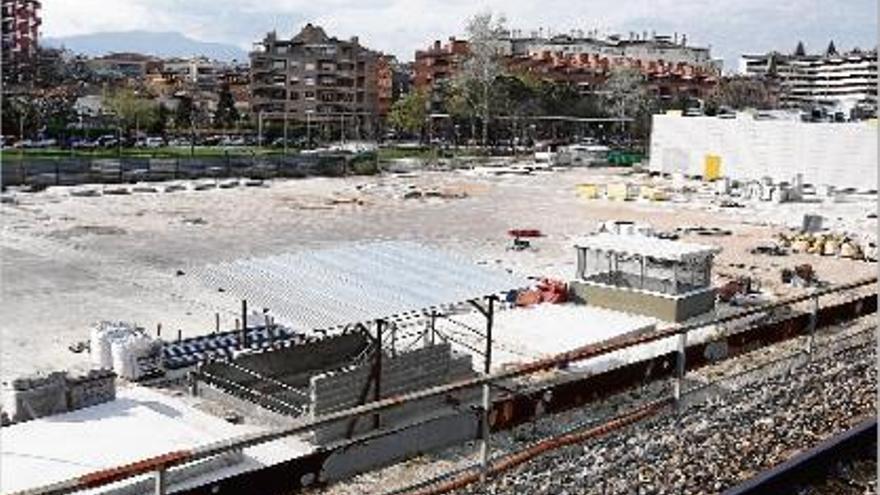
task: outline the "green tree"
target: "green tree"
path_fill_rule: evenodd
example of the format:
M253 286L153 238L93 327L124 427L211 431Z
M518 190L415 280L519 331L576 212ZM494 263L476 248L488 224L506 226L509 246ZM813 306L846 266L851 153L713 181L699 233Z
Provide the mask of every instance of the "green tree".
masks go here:
M164 104L160 103L155 110L155 115L152 124L148 130L151 134L164 136L166 132L169 119L170 119L171 113L169 109Z
M187 95L178 96L178 105L177 105L174 117L174 124L177 129L187 129L192 125L195 115L195 111L193 99Z
M37 106L29 96L13 96L3 98L2 111L2 131L3 135L11 135L18 136L21 140L26 136L32 136L36 132L39 118Z
M218 104L214 116L214 124L223 128L234 128L239 119L239 114L235 106L235 102L229 84L223 84L220 90Z
M145 129L152 126L155 113L156 105L154 101L148 98L144 97L129 89L122 89L117 91L107 98L105 98L105 104L110 111L116 116L119 126L126 134L130 134L132 129Z
M428 97L424 92L414 91L395 102L390 111L389 116L389 122L395 129L412 134L421 135L428 115Z

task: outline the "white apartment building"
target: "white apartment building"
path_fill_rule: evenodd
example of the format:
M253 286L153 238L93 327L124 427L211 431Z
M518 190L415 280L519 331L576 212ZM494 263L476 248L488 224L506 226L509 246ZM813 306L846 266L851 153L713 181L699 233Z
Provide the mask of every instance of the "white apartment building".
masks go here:
M775 78L779 80L781 92L780 100L783 105L789 107L820 106L847 114L856 107L877 110L877 51L856 51L840 54L833 50L826 51L825 55L789 55L774 53L759 55L743 55L740 60L740 72L745 75Z
M674 64L683 63L720 73L723 65L723 60L711 58L709 47L687 46L687 36L683 34L661 35L646 32L641 34L631 32L627 37L616 35L599 36L598 32L564 34L552 36L544 36L540 33L532 33L528 36L524 36L518 31L510 31L503 39L506 45L504 52L509 55L532 55L547 52L577 55L578 54L595 55L612 60L640 60L644 63L661 62Z
M217 82L218 76L226 69L227 65L221 62L202 57L191 57L193 58L181 59L178 58L165 60L163 64L163 73L171 75L180 78L180 80L203 87L213 87Z

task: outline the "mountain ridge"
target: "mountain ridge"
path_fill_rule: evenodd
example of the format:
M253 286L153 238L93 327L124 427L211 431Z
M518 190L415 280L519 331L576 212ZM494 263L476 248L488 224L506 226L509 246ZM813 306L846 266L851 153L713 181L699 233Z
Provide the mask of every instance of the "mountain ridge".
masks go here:
M245 61L249 58L247 52L236 45L217 42L200 41L186 36L179 32L169 31L164 32L136 30L93 33L61 37L47 37L42 40L43 45L59 48L63 47L78 53L94 57L116 52L132 52L146 54L164 58L202 56L223 61Z

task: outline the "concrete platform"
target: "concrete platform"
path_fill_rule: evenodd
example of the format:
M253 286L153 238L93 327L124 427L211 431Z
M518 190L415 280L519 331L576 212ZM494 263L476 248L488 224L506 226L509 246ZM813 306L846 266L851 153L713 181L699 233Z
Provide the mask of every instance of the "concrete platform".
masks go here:
M656 327L658 319L578 304L540 304L529 307L519 307L496 312L493 333L493 368L499 369L509 365L529 362L630 333L649 331ZM438 318L437 329L451 332L453 338L465 340L471 345L480 349L484 347L484 341L450 322ZM480 314L470 313L450 317L456 321L461 322L481 332L485 331L485 319ZM475 363L481 360L475 357Z
M234 425L196 409L181 399L139 386L130 386L119 391L116 400L72 412L21 423L0 429L0 493L9 493L63 480L176 450L185 449L255 431L257 427L250 425ZM279 459L264 448L263 456L246 451L244 457L217 462L178 478L203 479L221 474L207 471L220 467L223 474L259 466ZM296 449L285 449L287 456L297 455ZM304 453L312 449L303 443L299 453Z

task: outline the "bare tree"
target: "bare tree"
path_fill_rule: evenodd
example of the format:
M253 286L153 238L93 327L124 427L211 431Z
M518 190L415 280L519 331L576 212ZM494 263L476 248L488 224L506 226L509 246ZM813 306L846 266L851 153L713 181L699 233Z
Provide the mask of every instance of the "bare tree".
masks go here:
M493 85L497 77L504 73L500 59L502 54L499 48L499 39L502 33L506 31L505 25L506 21L503 16L494 16L490 11L476 15L469 19L465 28L469 43L469 54L464 63L458 79L458 85L466 91L473 89L475 93L474 99L477 112L482 122L482 143L485 147L488 140L488 132L492 111L491 105Z
M651 111L652 100L647 90L644 77L638 69L626 67L620 67L614 69L603 85L602 98L610 115L620 119L630 119L638 120ZM621 120L620 125L621 133L625 127L624 121Z
M707 113L714 113L721 107L727 107L737 110L749 108L764 109L773 108L776 104L771 82L763 79L743 77L732 77L722 79L716 89L707 99Z

